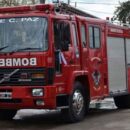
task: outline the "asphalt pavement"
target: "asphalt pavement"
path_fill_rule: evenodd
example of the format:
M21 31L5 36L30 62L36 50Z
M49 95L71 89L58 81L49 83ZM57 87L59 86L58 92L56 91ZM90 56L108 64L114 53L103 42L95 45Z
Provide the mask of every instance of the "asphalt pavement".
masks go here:
M117 109L111 102L112 101L106 101L102 103L101 106L99 104L96 106L100 106L100 108L94 109L96 108L91 108L88 114L85 119L81 122L74 124L68 124L64 122L63 118L60 113L60 111L56 111L40 110L22 110L18 111L16 115L13 120L9 121L0 121L0 130L130 130L130 109L122 110Z

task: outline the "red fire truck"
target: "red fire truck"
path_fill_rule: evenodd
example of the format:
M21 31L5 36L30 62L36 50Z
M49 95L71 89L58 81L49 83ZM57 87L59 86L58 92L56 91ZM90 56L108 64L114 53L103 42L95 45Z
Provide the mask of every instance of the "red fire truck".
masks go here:
M72 11L68 11L71 7L66 10L62 6L58 7L54 5L50 5L41 5L0 8L0 118L5 119L9 119L13 117L19 109L60 109L68 121L73 122L81 121L85 117L87 110L88 112L90 102L94 100L100 100L109 97L114 97L115 104L119 108L130 108L130 29L125 27L114 25L104 20L77 15L78 13Z

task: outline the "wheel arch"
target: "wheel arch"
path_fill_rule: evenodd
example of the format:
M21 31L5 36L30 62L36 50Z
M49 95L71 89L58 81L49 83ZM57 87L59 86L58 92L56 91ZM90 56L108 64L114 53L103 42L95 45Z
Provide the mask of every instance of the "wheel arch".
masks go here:
M86 92L87 96L89 96L90 99L90 86L89 82L88 75L79 75L76 77L75 78L74 82L80 82L84 88Z

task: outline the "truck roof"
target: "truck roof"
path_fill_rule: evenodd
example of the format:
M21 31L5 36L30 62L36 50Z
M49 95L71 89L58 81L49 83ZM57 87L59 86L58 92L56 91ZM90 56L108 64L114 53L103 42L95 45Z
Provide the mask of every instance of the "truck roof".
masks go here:
M0 8L0 13L14 13L21 12L36 11L46 11L44 12L48 11L52 13L53 12L54 14L57 10L58 11L60 12L58 13L71 15L73 14L82 16L86 17L97 18L99 18L93 15L78 9L64 3L62 3L58 5L56 4L48 4L32 5L19 6L11 7L4 7Z
M105 24L110 28L118 28L126 30L130 30L128 27L125 27L113 24L105 20L99 19L99 18L95 16L80 10L66 4L62 3L59 5L51 4L47 4L31 5L20 6L12 7L4 7L0 8L0 14L9 14L13 13L13 14L29 12L33 12L37 11L41 12L46 13L46 14L51 13L58 16L59 15L69 16L71 15L74 19L74 17L78 18L82 20L99 23L104 24Z

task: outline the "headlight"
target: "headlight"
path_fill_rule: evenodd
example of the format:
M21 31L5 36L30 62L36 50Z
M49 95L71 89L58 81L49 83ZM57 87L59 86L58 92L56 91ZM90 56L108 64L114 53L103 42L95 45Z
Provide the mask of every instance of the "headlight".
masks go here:
M43 89L32 89L32 96L36 96L39 97L44 95Z

